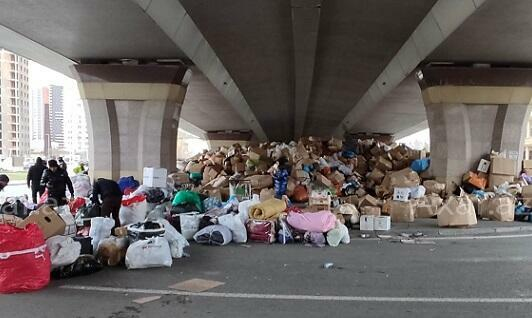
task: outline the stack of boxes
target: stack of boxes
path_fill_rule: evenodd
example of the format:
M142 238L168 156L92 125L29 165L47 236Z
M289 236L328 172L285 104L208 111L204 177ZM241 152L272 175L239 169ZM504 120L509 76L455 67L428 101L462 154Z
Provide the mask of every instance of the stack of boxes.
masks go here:
M489 187L499 186L506 182L510 183L514 182L515 177L518 173L517 168L517 164L516 160L499 157L492 157L491 159L489 179Z

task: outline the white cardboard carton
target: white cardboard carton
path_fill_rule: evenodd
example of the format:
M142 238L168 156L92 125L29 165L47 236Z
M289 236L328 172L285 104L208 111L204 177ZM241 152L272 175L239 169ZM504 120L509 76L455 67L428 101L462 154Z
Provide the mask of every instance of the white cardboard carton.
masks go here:
M480 172L488 173L491 162L487 160L481 158L477 168L477 171Z
M166 187L167 183L167 170L166 168L162 168L144 167L143 172L143 184L149 187Z
M375 216L371 215L361 215L360 218L360 230L363 231L374 231L374 224Z
M379 231L389 231L391 228L391 217L389 216L379 216L374 218L374 230Z
M409 197L411 190L410 188L402 188L396 187L395 189L394 187L393 200L396 201L407 202L409 201Z

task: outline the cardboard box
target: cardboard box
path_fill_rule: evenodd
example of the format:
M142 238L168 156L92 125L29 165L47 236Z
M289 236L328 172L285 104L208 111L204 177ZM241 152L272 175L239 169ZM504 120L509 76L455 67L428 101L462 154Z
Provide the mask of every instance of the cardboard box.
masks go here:
M218 176L219 172L215 169L214 170L214 166L206 166L203 172L203 182L207 183L214 179Z
M6 224L11 225L18 228L24 228L24 220L14 215L0 214L0 224Z
M426 180L423 182L423 186L425 187L427 195L432 194L443 195L445 192L446 185L444 183L440 183L434 180Z
M188 166L187 164L188 171L191 173L202 173L204 166L204 164L202 163L194 163L190 164L190 162Z
M45 205L37 210L32 212L23 222L23 226L32 223L37 224L43 233L45 238L46 239L52 236L59 235L64 235L66 223L63 220L51 207Z
M380 207L372 206L364 206L360 208L360 210L362 215L367 215L380 216L381 214L381 209Z
M368 175L368 179L369 179L373 181L377 184L381 184L385 176L385 175L382 171L377 168L376 168L372 170L372 172Z
M327 176L327 178L335 184L343 185L345 181L345 176L341 173L339 171L335 171Z
M371 195L367 194L359 200L359 208L366 206L372 206L376 207L379 206L379 201Z
M392 162L384 157L383 156L379 156L377 159L375 166L378 169L383 171L387 171L392 170L393 166Z
M411 191L410 188L401 188L395 187L397 188L394 188L393 196L393 200L396 201L406 202L409 201L409 196Z
M119 237L127 237L127 227L125 226L121 227L118 227L114 229L114 236Z
M333 189L335 188L332 182L323 175L321 173L317 173L315 174L316 178L316 182L320 183L326 187L328 188Z
M487 187L488 179L477 174L473 172L469 171L468 173L464 174L463 178L463 182L466 182L480 189L484 189Z
M522 187L522 193L521 193L523 198L532 198L532 185L530 185Z
M173 173L169 176L173 181L175 183L182 184L189 183L190 181L189 175L186 173Z
M391 217L389 216L378 216L374 218L374 230L377 231L387 231L391 230Z
M471 226L477 224L477 220L475 210L472 201L466 196L458 197L460 196L451 196L438 210L438 226L443 227L466 226Z
M374 231L374 222L375 216L371 215L361 215L360 218L360 231Z
M532 160L523 160L523 169L532 169Z
M234 173L242 173L246 170L246 166L245 163L241 162L234 162L236 163L232 164L232 169Z
M166 188L167 184L167 177L168 175L167 170L168 169L164 168L144 167L143 172L143 184L149 187L151 187Z
M483 159L481 159L478 165L477 170L479 172L488 173L491 162L487 160Z
M398 146L390 150L389 153L393 160L399 161L403 160L404 156L401 151L401 147Z
M243 180L250 180L252 189L261 189L268 188L272 186L273 186L273 179L271 175L255 175L247 177Z
M491 198L481 203L481 207L479 213L481 218L486 218L492 220L506 222L513 222L515 213L515 201L513 197L507 196L500 196Z
M415 218L431 218L437 215L437 211L443 202L442 198L435 194L431 194L426 196L418 201L418 203L416 207Z
M489 177L489 187L492 187L499 186L504 183L506 182L511 183L513 183L515 178L514 176L504 175L490 174Z
M492 157L491 162L491 171L490 169L491 174L513 176L517 175L516 167L517 165L515 160L496 157Z
M391 221L394 223L409 223L414 222L415 218L415 206L410 201L406 202L394 201L390 201L390 211Z
M401 170L406 168L409 167L409 160L407 159L403 159L401 160L393 160L392 162L393 170Z
M390 192L396 187L409 188L417 186L420 184L420 179L418 174L410 168L407 168L402 170L393 172L389 172L385 177L382 183L382 185L386 187Z

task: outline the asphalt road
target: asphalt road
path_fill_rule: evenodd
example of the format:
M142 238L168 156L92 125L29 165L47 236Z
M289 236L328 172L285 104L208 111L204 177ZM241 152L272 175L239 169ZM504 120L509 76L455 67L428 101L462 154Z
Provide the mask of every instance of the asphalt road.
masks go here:
M338 248L316 248L299 245L261 245L213 247L193 245L190 258L176 260L172 268L127 271L122 268L108 268L94 275L52 282L48 288L35 293L0 296L1 317L83 317L127 318L182 317L388 317L529 317L532 310L532 251L530 247L531 237L514 239L466 240L462 241L442 240L426 246L374 241L356 241ZM226 283L201 295L187 295L167 287L192 278L208 279ZM142 305L133 304L133 299L165 293L161 299ZM323 269L324 262L334 262L333 269ZM97 290L80 290L88 286Z

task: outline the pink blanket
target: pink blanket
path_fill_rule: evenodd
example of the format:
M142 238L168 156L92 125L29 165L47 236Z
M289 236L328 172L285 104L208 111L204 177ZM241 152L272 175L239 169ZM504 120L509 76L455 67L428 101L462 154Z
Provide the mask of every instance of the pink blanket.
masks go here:
M290 212L287 217L287 222L293 227L298 230L310 232L320 232L324 233L329 231L335 227L336 218L330 211L324 210L325 211L301 213Z

